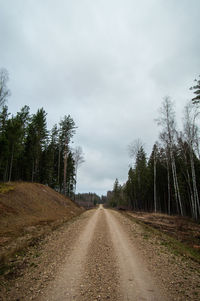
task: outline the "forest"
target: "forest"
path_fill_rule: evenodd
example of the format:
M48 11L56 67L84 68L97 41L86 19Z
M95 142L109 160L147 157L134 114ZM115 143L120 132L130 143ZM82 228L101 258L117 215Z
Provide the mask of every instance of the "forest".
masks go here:
M199 199L200 185L200 150L199 145L200 141L199 126L200 79L199 78L191 89L194 93L194 98L185 105L184 112L182 130L177 129L174 105L169 96L164 98L155 121L160 129L159 138L153 145L151 154L148 159L141 139L136 139L129 147L129 153L133 163L129 168L127 180L124 184L120 184L118 179L115 180L112 191L108 191L107 196L101 198L94 194L77 194L78 202L89 202L93 204L105 202L112 207L154 212L160 212L168 214L177 214L183 216L189 216L197 220L200 216L200 203ZM73 149L70 145L77 128L73 119L70 115L65 115L58 124L54 125L51 130L47 130L47 114L43 108L38 109L35 114L30 114L30 108L26 105L14 115L9 114L6 103L10 93L7 84L9 77L6 69L0 69L0 182L21 181L38 182L47 185L71 198L75 198L77 178L77 171L80 164L84 162L83 152L80 146Z
M199 105L200 99L200 80L195 80L195 85L189 89L194 91L195 97L185 105L184 111L182 131L177 130L174 105L169 96L164 98L159 111L159 115L155 121L160 129L159 139L153 146L149 159L144 149L144 145L141 139L135 140L129 147L129 152L132 159L133 163L128 172L128 176L127 180L124 184L120 185L118 179L115 180L112 191L107 191L107 203L111 206L123 209L128 208L132 210L155 212L185 216L189 216L197 220L200 218L200 203L199 199L200 187L200 153L199 144L200 140L199 131L199 117L200 109Z
M70 144L77 128L73 119L70 115L66 115L60 120L59 124L55 124L50 131L47 128L47 114L43 108L38 109L35 114L30 114L30 108L26 105L15 115L10 115L6 102L10 92L7 86L8 78L8 71L2 68L0 71L0 182L23 181L38 182L47 185L60 192L72 198L75 194L77 177L77 171L78 167L83 161L82 148L79 146L72 149Z

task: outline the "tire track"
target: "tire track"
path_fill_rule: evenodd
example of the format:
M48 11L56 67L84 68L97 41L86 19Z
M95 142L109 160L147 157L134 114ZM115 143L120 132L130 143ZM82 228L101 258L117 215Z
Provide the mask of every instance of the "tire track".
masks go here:
M81 289L81 301L98 300L104 300L117 301L121 299L119 292L119 272L117 268L116 258L112 242L111 241L111 236L109 228L105 214L105 210L100 207L99 212L99 217L93 234L93 238L89 246L87 256L85 268L84 279Z
M105 210L108 224L109 224L111 235L112 233L112 240L114 247L118 260L117 262L120 270L120 276L121 292L122 296L121 301L145 300L152 301L164 301L168 300L167 298L156 284L151 274L140 257L134 246L130 241L128 236L115 216L114 213L108 210Z
M86 257L88 250L89 245L93 237L94 230L97 222L99 218L99 210L97 210L90 218L86 226L77 239L73 247L70 255L66 257L65 263L64 263L62 268L59 271L55 280L51 283L42 297L37 300L44 301L61 301L65 300L69 301L74 300L81 300L80 293L80 287L82 280L84 269Z

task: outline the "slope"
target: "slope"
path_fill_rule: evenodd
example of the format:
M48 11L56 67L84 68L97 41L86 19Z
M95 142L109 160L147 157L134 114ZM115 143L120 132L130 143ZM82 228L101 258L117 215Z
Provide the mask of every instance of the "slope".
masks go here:
M0 245L1 249L0 254L0 258L4 257L29 244L35 239L44 235L57 227L61 224L82 213L83 209L81 208L72 201L50 188L41 184L31 183L18 183L2 184L0 187Z

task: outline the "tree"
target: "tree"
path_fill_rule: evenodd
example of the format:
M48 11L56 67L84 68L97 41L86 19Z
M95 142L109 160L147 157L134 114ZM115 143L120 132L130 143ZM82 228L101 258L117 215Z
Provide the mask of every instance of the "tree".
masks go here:
M119 183L118 179L116 179L113 186L113 194L112 205L113 207L118 206L119 206L120 202L120 199L121 187Z
M74 120L72 119L70 115L66 116L66 114L62 120L61 119L60 126L60 134L59 138L61 150L63 155L63 192L65 196L67 193L67 182L66 184L67 178L67 160L69 149L69 144L71 139L75 133L75 130L76 128Z
M157 170L158 152L158 146L156 142L153 147L152 153L149 160L148 164L149 174L149 179L148 179L150 183L153 187L153 191L154 207L154 212L157 212L158 207L157 200ZM152 181L153 182L153 186L152 183ZM151 171L152 169L152 173ZM153 177L153 181L152 180Z
M23 132L21 120L20 120L17 115L16 117L12 117L12 118L8 120L7 129L7 136L9 144L10 160L9 176L8 181L11 181L12 171L13 166L13 162L14 156L18 154L19 153L18 150L19 149L21 145L21 141L23 137Z
M79 146L75 148L73 154L73 156L75 164L75 181L74 194L75 196L76 190L77 178L77 174L78 168L81 164L85 162L83 154L83 151L81 147Z
M21 174L24 159L22 154L24 149L24 142L26 134L26 127L28 122L29 110L27 106L23 107L20 112L17 113L16 116L12 115L12 117L8 118L9 114L7 112L7 108L8 107L4 106L1 113L0 118L0 161L3 160L2 165L5 171L3 178L4 181L9 180L7 181L18 179L22 177L22 172ZM1 151L3 152L1 155Z
M148 209L155 212L159 212L158 211L167 213L167 204L166 199L167 201L168 188L166 184L168 184L167 177L166 155L166 153L164 149L159 146L158 146L157 142L156 142L153 147L148 163L148 194L147 198L149 205Z
M143 147L139 147L141 148L139 149L136 157L135 170L135 175L136 179L135 184L135 191L136 199L137 209L141 210L142 208L143 210L147 209L146 195L147 193L147 163L146 154Z
M198 129L195 122L199 114L199 111L190 104L192 103L188 103L185 107L184 129L185 137L189 151L190 160L190 164L192 177L192 183L193 191L191 195L192 211L192 215L196 220L200 215L200 205L197 187L196 178L196 174L194 164L194 147L196 135Z
M164 144L166 149L167 160L168 182L168 212L170 215L170 173L169 166L171 162L171 167L172 171L174 188L176 205L178 214L180 210L181 215L183 215L183 211L180 193L177 175L176 166L175 162L173 149L175 142L176 135L175 120L175 113L173 108L173 104L170 98L169 97L165 97L162 103L162 105L160 109L160 117L156 120L158 125L162 126L162 131L160 134L160 138Z
M74 195L74 191L75 179L75 163L72 152L70 151L68 154L67 159L67 163L66 180L66 193L71 199Z
M59 154L59 131L56 123L52 128L51 132L49 145L47 146L46 159L46 165L47 173L46 175L48 183L52 188L58 188L58 180L57 165Z
M194 86L190 87L190 90L194 90L194 94L196 95L193 99L192 97L192 101L195 105L196 104L200 102L200 79L196 80L198 79L196 79L194 80L196 84ZM200 75L199 76L200 78Z
M11 94L9 89L7 87L7 83L9 79L8 71L6 69L2 68L0 70L0 107L4 105L7 99L10 95Z
M27 163L26 170L28 180L35 181L41 181L40 174L42 167L41 163L42 153L44 149L47 142L48 134L47 128L46 117L47 113L45 112L43 108L39 109L38 109L37 113L33 115L28 126L27 131L27 135L25 143L25 151L26 165ZM31 176L30 174L31 166L32 166Z
M138 153L138 151L142 148L140 147L144 148L144 144L141 139L137 138L139 139L135 139L129 146L128 144L128 150L130 158L132 158L134 161Z
M125 185L125 194L128 199L128 201L132 210L135 209L136 211L136 204L135 200L136 202L135 189L135 171L131 166L128 172L128 179Z
M2 112L0 112L0 179L1 181L5 181L7 180L8 170L9 150L9 144L7 134L7 126L9 118L8 107L3 105Z

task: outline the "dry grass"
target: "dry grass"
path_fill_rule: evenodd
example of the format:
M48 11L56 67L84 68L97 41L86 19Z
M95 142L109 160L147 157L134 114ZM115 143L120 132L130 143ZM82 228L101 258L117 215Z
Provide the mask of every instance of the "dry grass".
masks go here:
M164 214L155 213L135 212L130 212L126 211L125 215L132 218L137 222L144 226L147 231L147 237L149 232L153 231L154 235L156 232L162 239L162 244L168 246L176 252L188 257L200 263L200 228L198 223L191 219L178 216L171 216Z
M83 209L78 206L72 201L48 187L41 184L25 183L19 183L1 184L0 189L0 260L5 262L16 252L35 242L37 239L42 237L62 224L79 215L83 212Z

